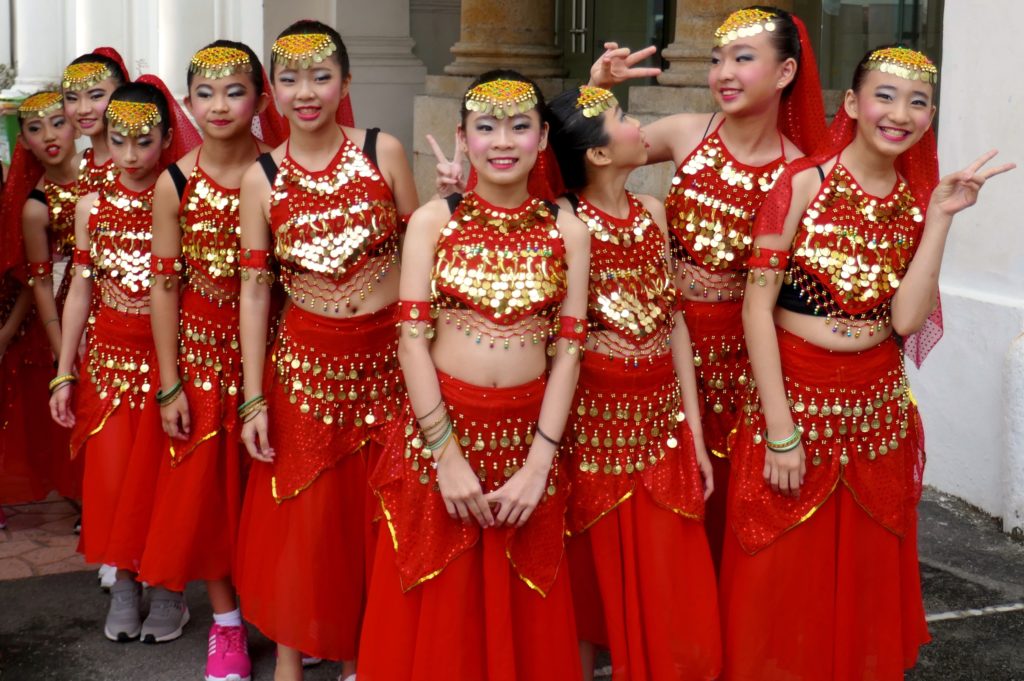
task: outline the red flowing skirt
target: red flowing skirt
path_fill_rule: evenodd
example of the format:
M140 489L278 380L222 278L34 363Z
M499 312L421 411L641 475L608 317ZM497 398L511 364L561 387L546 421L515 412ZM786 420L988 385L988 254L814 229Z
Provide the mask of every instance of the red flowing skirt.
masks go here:
M72 454L82 452L85 462L82 528L79 547L87 562L111 564L123 569L138 570L148 532L160 458L166 437L162 430L158 406L150 394L156 381L155 354L148 315L123 314L103 305L95 311L95 321L89 330L89 343L83 372L76 390L76 423L72 433Z
M904 678L904 670L915 665L919 646L929 641L922 599L917 554L916 522L910 522L902 539L889 531L866 514L845 486L841 486L807 522L754 555L745 552L732 532L727 534L721 578L721 601L725 647L725 672L722 678L728 681L896 681Z
M646 489L642 488L579 536L569 539L567 552L573 584L573 595L580 638L610 648L614 681L659 681L666 679L703 681L717 678L721 670L722 653L716 580L702 523L684 518L658 504Z
M413 589L403 591L393 543L384 538L379 541L360 647L358 674L359 681L447 681L455 679L481 681L571 681L582 678L573 614L569 575L563 566L544 597L529 587L514 570L506 554L510 530L488 528L470 551L464 552L450 562L441 573Z
M185 441L165 439L150 529L140 571L140 580L181 592L191 580L214 580L230 577L235 556L242 497L244 470L249 458L239 440L239 426L236 412L241 382L237 310L221 308L199 295L186 290L182 298L179 370L191 420L191 437Z
M371 314L344 319L325 318L293 307L286 309L268 366L265 394L269 404L268 435L277 455L272 465L254 461L250 472L240 522L235 575L246 618L274 642L329 660L355 660L366 589L366 542L370 532L367 514L367 458L386 423L394 417L401 383L396 358L395 310L393 306Z

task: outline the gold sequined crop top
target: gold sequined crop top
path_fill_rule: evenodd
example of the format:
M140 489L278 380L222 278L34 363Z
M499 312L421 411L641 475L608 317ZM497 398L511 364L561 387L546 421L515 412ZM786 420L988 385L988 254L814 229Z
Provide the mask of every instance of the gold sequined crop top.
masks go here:
M436 309L470 309L497 325L514 325L536 315L554 321L567 290L567 268L564 243L556 224L556 212L548 203L533 197L516 209L508 210L488 204L473 192L469 192L458 202L447 225L442 229L435 250L435 263L432 275L432 299Z
M883 326L889 323L891 302L917 248L924 223L924 213L916 203L908 186L901 178L886 197L874 197L864 191L845 167L838 160L829 175L823 181L813 202L801 218L778 302L779 306L797 312L819 316L874 321ZM853 328L847 328L847 335L853 335Z
M300 167L287 152L273 180L270 211L271 227L274 233L274 254L280 265L282 282L288 291L294 276L314 274L340 285L353 277L371 257L393 257L397 252L399 234L397 210L392 192L374 161L346 136L335 157L324 170L312 172Z
M140 193L126 189L118 179L102 191L92 209L89 224L90 243L89 254L92 270L86 272L104 287L113 287L112 296L118 308L122 303L135 308L147 305L151 280L150 270L151 254L153 185Z
M669 327L676 294L666 253L663 235L647 210L636 196L629 192L630 213L625 219L615 218L598 209L583 198L570 197L570 202L574 204L577 217L587 226L591 239L590 280L588 298L588 316L592 331L609 330L626 340L637 343Z
M83 153L79 168L78 181L78 192L80 197L88 194L100 191L114 181L118 173L118 169L111 157L104 165L96 165L94 157L94 152L93 148L88 148Z
M198 157L196 164L185 186L179 212L182 235L181 246L190 282L198 276L211 281L222 289L237 291L240 285L239 272L240 227L239 216L239 188L224 188L199 167ZM198 283L199 290L205 289Z
M737 161L720 138L720 124L680 165L673 179L665 204L674 256L678 259L691 262L710 272L743 272L753 240L752 228L756 212L786 165L785 154L780 133L780 157L764 166L750 166Z
M59 256L70 256L73 251L75 240L75 214L78 197L77 183L62 185L44 178L42 191L36 188L31 191L29 197L38 201L46 206L49 220L50 242L53 253Z

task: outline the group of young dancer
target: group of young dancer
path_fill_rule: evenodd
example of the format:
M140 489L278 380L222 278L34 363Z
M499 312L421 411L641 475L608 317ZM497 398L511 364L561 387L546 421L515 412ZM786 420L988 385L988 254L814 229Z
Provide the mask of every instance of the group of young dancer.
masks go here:
M452 161L437 147L439 196L420 205L404 148L387 133L352 126L348 53L337 31L316 21L296 21L273 44L269 74L244 44L220 39L196 53L188 66L188 118L155 75L132 79L113 49L99 48L68 65L59 90L32 95L18 109L21 131L2 199L4 462L35 469L39 487L83 498L81 553L117 569L103 633L113 641L176 639L189 619L185 584L204 579L214 613L205 672L207 681L245 681L252 674L242 617L277 644L275 680L300 679L310 657L342 661L341 680L591 680L596 649L608 649L615 681L899 679L927 640L914 533L924 460L922 428L903 368L905 354L919 363L939 336L938 273L951 218L975 202L984 181L1014 166L985 167L995 152L940 180L932 125L937 67L919 51L887 46L866 53L828 130L813 52L801 21L784 10L758 5L730 14L715 34L707 82L720 111L670 116L642 128L606 88L653 71L635 66L653 53L607 45L588 83L546 100L534 82L509 69L480 75L463 97ZM626 190L634 169L669 159L678 167L664 202ZM46 380L54 429L43 425ZM80 133L92 143L79 159L73 142Z

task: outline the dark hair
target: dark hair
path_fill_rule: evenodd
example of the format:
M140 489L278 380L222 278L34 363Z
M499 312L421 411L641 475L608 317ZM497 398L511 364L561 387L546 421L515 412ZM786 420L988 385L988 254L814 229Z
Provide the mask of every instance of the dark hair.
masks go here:
M200 51L210 48L219 47L231 48L239 50L245 53L248 57L251 68L250 77L254 86L257 96L263 94L264 90L264 84L262 70L262 65L256 53L247 45L243 43L225 39L219 39L203 47ZM187 73L187 88L190 92L193 81L195 75L190 67Z
M336 51L330 56L340 65L343 79L350 74L350 61L346 46L337 30L319 21L307 19L303 19L295 22L286 28L277 36L276 40L289 35L320 34L326 34L335 45ZM276 56L272 52L271 63L270 80L274 81L274 66L278 64Z
M563 92L552 99L549 105L549 142L556 157L564 183L569 190L578 191L586 185L586 150L607 145L610 140L604 126L605 116L586 117L576 105L580 92L578 88Z
M119 86L129 82L128 76L123 70L120 64L115 60L102 54L94 53L86 53L74 59L70 64L93 63L100 63L107 67L111 75L111 79Z
M164 95L156 86L143 82L132 82L120 86L111 94L110 102L116 101L146 103L155 104L160 114L161 121L159 126L164 136L168 134L171 124L169 105Z
M496 69L484 73L474 80L467 89L466 93L482 84L498 80L507 80L526 83L532 86L537 98L537 104L535 108L543 122L548 121L548 108L542 91L533 80L514 70L508 69ZM460 116L461 122L464 126L470 112L467 108L464 96L460 108Z
M870 60L871 55L876 51L891 48L904 47L903 45L895 44L888 44L875 47L867 51L856 66L852 80L851 89L855 92L859 91L869 70L867 66Z
M772 20L775 26L775 30L767 34L771 39L772 44L781 62L791 58L795 61L799 70L802 53L802 49L799 32L793 16L790 12L773 6L765 5L752 5L744 9L759 10L776 15ZM788 94L796 82L796 75L783 91L783 95Z

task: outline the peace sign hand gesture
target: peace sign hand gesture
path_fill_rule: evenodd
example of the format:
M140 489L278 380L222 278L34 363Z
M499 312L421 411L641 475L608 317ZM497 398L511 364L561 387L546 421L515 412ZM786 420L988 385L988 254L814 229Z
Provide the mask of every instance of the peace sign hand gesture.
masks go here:
M463 176L463 156L462 149L459 143L458 133L456 132L453 158L449 161L433 136L429 134L425 135L431 147L437 161L436 171L437 175L435 182L439 197L444 198L452 194L461 194L466 192L466 182Z
M655 54L657 50L656 46L650 46L634 53L627 47L620 47L614 42L605 42L605 51L602 55L592 66L590 72L590 84L598 87L607 88L620 84L630 79L655 77L661 74L661 68L635 67L636 64Z
M1017 164L1009 163L996 167L980 170L984 165L997 155L997 150L991 150L977 159L965 169L943 177L933 191L931 196L929 210L934 210L951 217L976 203L980 190L988 179L1014 169Z

